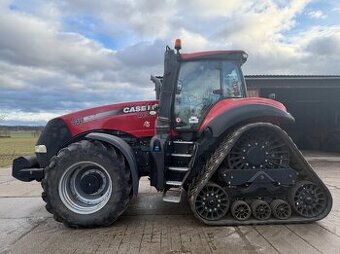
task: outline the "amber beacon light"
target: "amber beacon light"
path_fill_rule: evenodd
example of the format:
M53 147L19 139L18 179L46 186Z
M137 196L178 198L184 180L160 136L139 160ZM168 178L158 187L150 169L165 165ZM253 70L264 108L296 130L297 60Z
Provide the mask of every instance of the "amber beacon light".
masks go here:
M175 48L178 52L182 47L181 44L182 46L181 39L176 39L175 42Z

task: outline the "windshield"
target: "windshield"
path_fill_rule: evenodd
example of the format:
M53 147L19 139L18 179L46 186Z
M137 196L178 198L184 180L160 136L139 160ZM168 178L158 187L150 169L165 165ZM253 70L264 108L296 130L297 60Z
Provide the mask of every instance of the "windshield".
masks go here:
M238 62L230 61L215 61L195 61L182 63L179 74L176 91L175 104L175 110L176 124L177 128L196 128L199 123L209 108L219 100L226 98L233 98L244 97L243 84L243 79L240 72L240 68Z

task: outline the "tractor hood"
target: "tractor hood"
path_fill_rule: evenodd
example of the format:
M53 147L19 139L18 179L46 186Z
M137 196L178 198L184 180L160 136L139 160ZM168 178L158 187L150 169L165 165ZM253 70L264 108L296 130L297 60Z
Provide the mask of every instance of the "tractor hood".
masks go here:
M127 102L97 107L83 110L58 117L49 121L45 127L37 142L36 147L45 151L36 151L37 159L41 167L46 167L51 157L55 155L61 148L80 139L87 134L91 132L100 132L128 134L139 138L146 137L150 137L154 136L155 122L157 114L155 109L159 101L153 100L148 101L143 101Z
M79 135L86 132L87 133L91 131L121 131L137 137L152 136L154 135L154 125L156 117L156 108L159 101L153 100L149 100L147 101L137 101L114 104L97 107L83 110L65 115L60 117L66 124L71 132L72 136Z

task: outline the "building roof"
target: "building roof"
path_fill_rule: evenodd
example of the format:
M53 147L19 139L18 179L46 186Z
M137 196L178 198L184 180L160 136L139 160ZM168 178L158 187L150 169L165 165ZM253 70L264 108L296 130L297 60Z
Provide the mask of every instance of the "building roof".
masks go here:
M340 89L340 75L245 75L245 77L248 88L335 88Z
M267 74L269 75L245 75L245 78L248 79L340 79L340 75L271 75Z

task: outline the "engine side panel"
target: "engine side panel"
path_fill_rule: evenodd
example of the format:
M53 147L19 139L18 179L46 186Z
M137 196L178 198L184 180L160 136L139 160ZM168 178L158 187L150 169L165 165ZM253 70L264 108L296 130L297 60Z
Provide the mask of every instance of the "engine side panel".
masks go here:
M60 117L66 124L71 132L73 137L83 133L95 130L112 130L124 132L136 137L150 137L154 135L156 115L155 109L158 103L155 99L148 101L139 101L108 105L84 110L66 115Z

